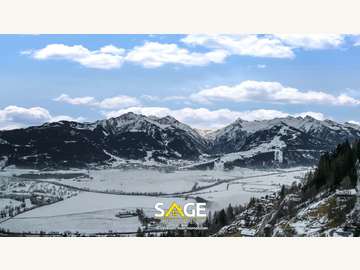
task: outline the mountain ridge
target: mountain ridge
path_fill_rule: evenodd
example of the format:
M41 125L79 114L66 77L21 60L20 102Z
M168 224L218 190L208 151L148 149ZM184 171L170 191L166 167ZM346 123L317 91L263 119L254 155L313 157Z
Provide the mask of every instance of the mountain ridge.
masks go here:
M107 164L114 161L114 157L129 160L153 161L166 164L170 160L204 161L207 157L221 156L220 161L227 169L236 166L268 166L281 165L285 166L311 164L318 160L322 152L331 149L338 144L346 140L352 140L360 138L360 126L349 123L340 123L330 120L319 121L309 116L276 118L269 120L248 121L239 119L221 129L209 132L202 132L169 116L161 117L140 115L130 112L113 118L83 123L68 121L61 121L20 129L0 131L0 157L6 158L8 165L31 167L51 167L64 166L83 167L92 164Z

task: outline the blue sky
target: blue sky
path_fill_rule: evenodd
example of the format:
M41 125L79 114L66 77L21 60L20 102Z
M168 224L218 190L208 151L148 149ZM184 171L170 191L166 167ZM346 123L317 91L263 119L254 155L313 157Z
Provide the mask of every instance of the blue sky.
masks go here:
M0 81L1 85L0 114L0 128L5 129L21 127L59 120L91 121L119 115L127 111L162 116L169 114L186 123L199 128L218 128L240 117L246 120L259 120L290 115L295 116L311 115L320 119L328 118L339 121L360 121L360 40L359 36L333 35L141 35L0 35Z

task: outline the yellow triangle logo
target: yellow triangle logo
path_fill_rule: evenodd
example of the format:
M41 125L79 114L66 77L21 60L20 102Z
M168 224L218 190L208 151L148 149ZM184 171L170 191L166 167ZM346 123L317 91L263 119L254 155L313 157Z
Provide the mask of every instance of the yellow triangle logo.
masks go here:
M182 209L179 205L174 202L173 202L169 208L166 212L164 216L166 217L164 218L178 218L176 217L186 218L184 213Z

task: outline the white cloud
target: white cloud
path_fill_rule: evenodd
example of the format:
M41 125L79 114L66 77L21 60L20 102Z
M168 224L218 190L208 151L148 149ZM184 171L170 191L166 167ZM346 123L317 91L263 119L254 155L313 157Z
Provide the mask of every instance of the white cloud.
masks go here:
M102 101L98 102L97 106L101 108L108 109L112 109L125 107L134 106L140 105L140 102L136 98L128 96L122 95L120 96L118 96L110 98L103 99Z
M36 59L43 60L51 58L63 58L71 60L77 61L77 59L80 59L89 55L90 51L86 48L81 45L68 46L63 44L50 44L45 47L45 48L33 51L32 56Z
M228 52L233 55L241 55L259 57L282 58L292 58L295 56L291 48L283 43L278 39L270 36L248 35L189 35L182 39L182 43L183 42L190 45L198 45L203 46L214 49L223 50Z
M139 64L146 68L156 68L168 64L177 64L187 66L203 66L212 63L223 63L228 56L234 55L275 58L294 58L295 54L294 49L298 48L309 50L335 48L340 47L345 41L344 35L328 34L299 35L295 34L287 35L266 35L244 34L242 35L189 35L180 40L185 44L201 46L210 50L205 52L196 52L190 51L186 48L181 48L178 44L172 43L146 42L141 46L137 46L128 50L111 45L107 45L102 47L97 50L91 50L81 45L50 44L41 49L35 50L25 50L20 52L20 54L29 55L38 60L57 59L64 59L70 61L76 62L86 67L98 69L109 69L120 68L124 62L129 62Z
M191 95L190 98L194 101L202 103L208 103L217 100L225 100L239 102L252 101L282 103L303 104L309 103L316 104L347 105L360 105L360 100L351 97L345 94L337 96L321 91L301 91L295 88L283 86L281 83L277 82L249 81L244 81L237 85L233 86L226 86L226 85L205 89Z
M62 115L58 116L52 116L49 111L44 108L40 107L35 107L27 108L15 106L8 106L3 109L0 109L0 129L11 129L18 128L35 125L39 125L47 122L51 122L63 120L74 121L83 121L85 118L73 118L69 116Z
M51 117L50 113L45 109L41 107L36 107L26 108L15 106L7 106L7 107L1 110L0 111L0 120L1 122L5 121L14 122L22 122L35 123L48 121Z
M126 52L125 51L123 48L119 48L113 45L107 45L105 46L100 48L100 52L103 53L115 55L122 55Z
M181 64L187 66L201 66L206 65L210 63L222 63L227 56L226 52L222 50L217 50L204 53L190 52L186 49L178 47L176 44L164 44L156 42L146 42L143 46L139 46L134 48L128 53L126 57L126 61L137 63L147 68L154 68L159 67L165 64Z
M78 105L91 106L100 108L105 109L114 109L140 105L140 101L137 98L124 95L121 95L109 98L104 99L99 101L93 97L88 96L80 97L71 97L67 94L63 94L53 100L56 101L70 104L74 105Z
M234 111L227 109L211 110L204 108L199 108L195 109L190 107L174 110L164 107L129 107L131 108L122 109L117 111L105 112L103 113L107 118L116 117L125 113L130 112L146 115L146 116L153 115L160 117L170 115L174 117L178 120L187 124L193 127L211 129L220 128L234 121L239 118L249 121L260 120L267 120L279 117L288 117L290 114L276 110L266 110L264 109L248 111ZM293 117L301 116L303 117L309 115L320 120L325 118L323 114L314 112L307 112L299 114L294 114Z
M316 34L302 35L298 34L278 35L259 35L251 34L249 35L189 35L182 39L182 42L191 45L196 45L203 46L208 48L227 51L231 55L239 55L259 57L282 58L291 58L295 57L294 49L299 48L307 50L314 50L336 48L344 44L345 40L344 35L330 34Z
M258 63L257 68L262 69L264 69L268 66L264 64L259 64Z
M72 98L66 94L61 94L60 96L54 99L55 101L67 103L74 105L90 105L96 103L96 101L94 97L87 96L83 97L80 97Z
M336 48L340 46L344 43L345 39L344 35L332 34L309 34L305 35L299 34L281 34L279 35L273 35L273 37L277 38L287 45L293 48L301 48L309 50L323 49L332 48Z
M281 58L294 58L295 54L294 49L317 50L322 49L337 48L345 43L345 36L333 34L315 34L301 35L297 34L285 35L281 34L271 35L257 35L253 34L233 35L188 35L181 40L184 44L201 46L211 50L206 52L193 52L181 47L174 43L145 42L143 46L137 46L128 50L111 45L107 45L97 50L91 50L81 45L50 44L41 49L35 50L24 50L19 53L23 55L29 55L38 60L57 59L64 59L78 63L86 67L100 69L110 69L119 68L125 61L139 64L146 68L156 68L168 64L178 64L188 66L203 66L212 63L223 63L228 56L233 55L240 55L258 57ZM354 46L358 46L360 42L355 40Z
M184 48L180 48L177 44L164 44L156 42L146 42L144 45L135 47L131 49L127 53L124 49L109 45L102 47L98 50L90 50L81 45L70 46L62 44L50 44L43 48L38 50L28 50L20 52L21 54L30 55L35 59L41 60L54 59L63 59L76 62L86 67L100 69L110 69L119 68L125 61L139 64L147 68L155 68L167 64L179 64L187 66L203 66L212 63L222 63L228 55L224 50L215 50L203 53L191 52Z
M44 48L37 50L31 51L23 51L29 54L34 58L39 60L56 59L63 59L76 62L84 66L89 68L104 69L108 69L119 68L122 64L124 60L124 56L125 50L121 48L116 47L112 45L108 45L103 47L98 50L92 51L80 45L69 46L62 44L49 44Z

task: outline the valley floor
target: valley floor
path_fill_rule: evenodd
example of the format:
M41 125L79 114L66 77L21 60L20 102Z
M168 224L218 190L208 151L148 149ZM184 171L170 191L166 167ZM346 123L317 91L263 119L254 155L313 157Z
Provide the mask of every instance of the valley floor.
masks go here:
M0 210L3 214L0 218L0 227L3 232L56 233L70 233L95 234L116 232L134 234L139 227L144 228L137 216L117 217L117 213L126 212L132 213L141 208L147 217L153 217L155 203L162 202L168 207L174 201L181 205L201 199L207 201L207 211L215 211L225 207L230 203L234 205L245 204L253 197L259 198L277 192L283 184L289 185L293 182L301 181L302 176L311 168L297 167L299 168L263 170L241 168L229 171L217 170L186 170L167 172L151 169L126 170L118 169L55 171L44 172L14 169L10 169L0 172ZM176 228L179 224L175 221L151 224L153 230Z

